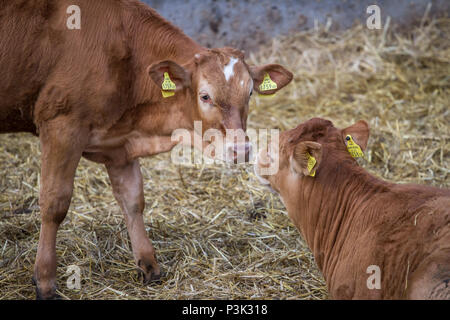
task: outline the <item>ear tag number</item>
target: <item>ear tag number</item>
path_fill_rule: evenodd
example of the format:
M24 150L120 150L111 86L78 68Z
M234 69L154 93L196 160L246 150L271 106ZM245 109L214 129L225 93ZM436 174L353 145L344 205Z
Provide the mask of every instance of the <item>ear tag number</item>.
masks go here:
M277 89L277 85L270 77L268 73L266 73L264 77L263 82L260 84L259 89L261 92L273 90Z
M355 158L363 157L364 155L364 154L359 145L355 143L350 134L346 136L347 145L347 149L351 156Z
M169 72L164 72L164 80L161 87L162 87L161 93L164 98L167 98L175 95L174 89L175 90L176 90L176 86L174 82L172 82L168 73Z
M307 168L310 176L314 177L316 172L314 171L316 170L312 171L312 170L317 162L315 158L308 153L307 154L308 157Z

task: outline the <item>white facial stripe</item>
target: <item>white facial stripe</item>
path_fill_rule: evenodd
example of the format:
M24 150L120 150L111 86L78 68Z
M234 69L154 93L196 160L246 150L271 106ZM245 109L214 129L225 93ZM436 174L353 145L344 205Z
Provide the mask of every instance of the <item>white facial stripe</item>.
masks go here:
M227 65L225 66L223 71L225 76L226 81L230 81L229 80L234 74L234 66L238 61L238 59L232 57Z
M241 87L245 86L244 85L244 81L242 79L240 82Z

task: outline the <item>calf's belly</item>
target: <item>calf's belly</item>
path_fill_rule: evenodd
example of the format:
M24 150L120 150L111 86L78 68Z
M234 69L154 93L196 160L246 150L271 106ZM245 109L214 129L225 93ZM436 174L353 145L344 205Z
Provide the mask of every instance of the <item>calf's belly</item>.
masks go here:
M36 127L32 119L31 111L24 108L0 108L0 124L0 133L28 132L35 134L37 133Z

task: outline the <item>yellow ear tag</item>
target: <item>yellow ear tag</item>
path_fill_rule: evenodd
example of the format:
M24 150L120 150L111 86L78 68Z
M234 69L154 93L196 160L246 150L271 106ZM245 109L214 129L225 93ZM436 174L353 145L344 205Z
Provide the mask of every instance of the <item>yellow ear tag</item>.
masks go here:
M173 91L167 91L161 90L162 96L165 98L167 98L175 95L175 92Z
M276 94L269 94L271 95L267 94L262 94L258 93L258 97L264 99L270 99L276 96L274 95Z
M268 91L272 90L277 89L277 85L270 77L268 73L266 73L264 77L263 82L260 84L259 89L261 92ZM273 96L274 94L270 95L265 95L268 96Z
M164 74L164 80L162 84L162 88L161 92L163 97L166 98L175 95L174 89L175 90L176 90L176 86L174 82L173 83L167 71Z
M315 173L315 169L312 173L312 170L314 167L317 161L316 161L315 157L311 156L308 152L307 154L308 158L307 167L310 176L314 177L316 172Z
M346 136L347 145L347 149L351 155L351 156L355 158L362 157L364 156L364 154L359 145L355 143L350 134Z

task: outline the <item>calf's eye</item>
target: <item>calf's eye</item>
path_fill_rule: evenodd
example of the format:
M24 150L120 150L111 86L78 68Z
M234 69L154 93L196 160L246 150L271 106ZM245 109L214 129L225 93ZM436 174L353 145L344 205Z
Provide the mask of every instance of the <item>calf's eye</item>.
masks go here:
M210 96L206 94L201 96L201 100L204 102L209 102L210 100Z

